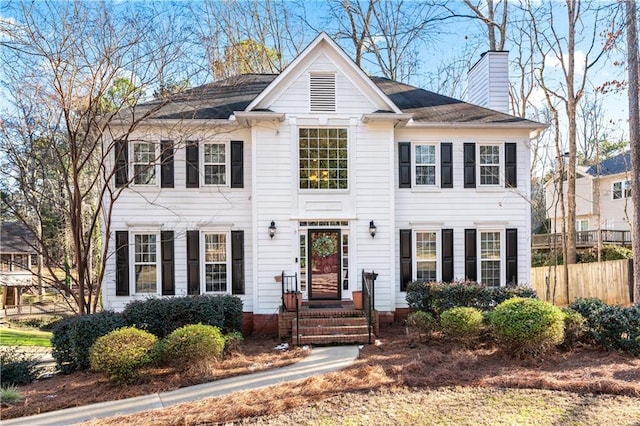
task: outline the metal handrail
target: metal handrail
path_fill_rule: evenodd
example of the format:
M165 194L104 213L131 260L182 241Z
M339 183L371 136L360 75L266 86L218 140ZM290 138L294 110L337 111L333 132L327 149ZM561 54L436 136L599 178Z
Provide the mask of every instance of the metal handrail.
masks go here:
M370 272L365 272L363 268L362 273L363 310L364 309L368 325L368 340L370 345L372 342L372 330L374 323L375 299L375 288L374 284L378 275L374 271Z
M296 345L299 346L300 333L299 332L299 303L301 296L298 286L297 272L293 275L285 275L284 269L281 274L282 294L282 309L286 311L285 296L286 293L294 293L295 312L296 326Z

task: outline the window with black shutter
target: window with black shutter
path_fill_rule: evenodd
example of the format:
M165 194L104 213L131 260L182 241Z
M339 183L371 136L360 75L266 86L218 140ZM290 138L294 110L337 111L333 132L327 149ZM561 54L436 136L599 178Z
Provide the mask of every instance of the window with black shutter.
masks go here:
M406 291L408 285L412 280L412 231L409 229L405 230L400 230L400 291Z
M187 141L185 151L186 149L186 188L199 188L199 156L198 141Z
M115 183L116 187L122 187L128 185L128 150L126 141L117 141L114 143L115 165Z
M477 281L477 256L476 229L465 229L465 275L467 280Z
M161 231L161 259L162 295L175 295L175 277L174 254L174 231Z
M231 141L231 188L243 188L244 186L243 157L243 141Z
M453 281L454 277L454 257L453 250L454 245L453 238L453 229L442 229L442 282L448 283Z
M453 158L452 143L442 143L440 146L440 151L441 159L440 157L441 167L441 188L453 188Z
M244 265L244 231L231 231L231 247L232 269L232 294L245 294Z
M475 151L476 147L475 143L464 143L463 153L464 159L464 188L476 188L476 156Z
M506 231L506 281L507 285L517 285L518 279L517 275L518 263L518 245L517 228L508 228Z
M162 140L161 143L161 187L166 188L174 188L174 150L173 141L169 140Z
M411 142L401 142L398 144L399 148L399 188L411 188Z
M517 143L505 143L505 187L517 187Z
M116 237L116 296L129 296L129 250L128 231L116 231L115 235Z
M195 295L200 294L199 258L199 231L195 230L196 231L187 231L187 293L190 295Z

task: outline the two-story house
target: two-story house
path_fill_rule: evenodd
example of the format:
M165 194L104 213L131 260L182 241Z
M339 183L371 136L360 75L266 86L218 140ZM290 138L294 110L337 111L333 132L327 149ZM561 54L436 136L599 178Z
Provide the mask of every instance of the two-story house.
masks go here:
M599 237L602 244L614 244L631 246L630 221L634 206L631 194L631 182L630 178L631 168L630 150L588 167L578 167L576 171L576 235L578 247L591 247L596 245ZM557 180L550 180L545 187L546 205L547 213L552 229L559 233L562 228L562 209L559 203ZM543 248L549 240L546 236L541 235L534 238L534 246ZM565 184L563 188L565 207L567 202L567 189Z
M389 314L406 308L406 287L413 280L454 281L468 279L496 286L529 283L530 263L530 138L545 126L488 107L508 109L507 52L487 52L469 74L477 106L402 83L366 75L328 35L322 33L279 75L243 75L187 90L151 116L123 140L128 121L112 128L116 148L112 160L117 172L112 187L127 187L113 206L109 238L113 249L103 283L104 308L122 310L129 301L157 296L231 293L242 298L246 317L257 330L275 330L277 314L282 303L281 284L274 278L284 273L297 276L304 300L348 300L359 285L362 270L378 273L375 285L375 309Z

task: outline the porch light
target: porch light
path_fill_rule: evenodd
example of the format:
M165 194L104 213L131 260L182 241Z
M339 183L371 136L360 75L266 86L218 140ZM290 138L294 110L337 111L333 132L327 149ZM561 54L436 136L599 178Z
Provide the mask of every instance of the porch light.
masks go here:
M377 228L375 225L373 220L371 220L369 226L369 232L372 238L374 238L376 234L377 230Z
M277 227L276 229L275 222L273 221L271 221L270 225L268 228L268 233L271 239L275 236Z

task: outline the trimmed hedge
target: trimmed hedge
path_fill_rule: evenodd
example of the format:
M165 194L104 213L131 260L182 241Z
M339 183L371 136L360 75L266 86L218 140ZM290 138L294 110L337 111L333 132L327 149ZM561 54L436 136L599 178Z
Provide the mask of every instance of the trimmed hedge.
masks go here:
M607 350L621 350L636 355L640 354L640 304L631 307L615 306L609 305L597 298L576 299L569 307L583 316L586 321L587 336L593 343L604 346Z
M149 332L160 338L165 337L175 330L186 325L200 323L217 327L224 333L228 333L241 330L242 322L242 301L238 297L229 295L201 295L193 296L162 298L152 298L140 301L133 301L126 306L122 314L127 324Z
M110 381L120 384L128 384L137 382L141 377L141 368L156 362L159 357L158 338L152 334L132 327L125 327L113 331L97 339L90 349L90 362L92 370L107 373Z
M412 310L429 312L435 317L439 317L443 311L457 307L471 307L483 311L491 311L500 303L513 297L537 298L535 291L527 287L490 287L471 282L449 283L438 283L417 281L409 284L406 297L409 306Z
M207 366L208 363L221 358L225 345L225 339L218 328L213 326L200 324L192 324L178 328L166 337L162 343L162 358L164 362L169 362L176 367L185 370L192 368L200 369Z
M483 329L483 312L475 308L465 307L456 307L442 312L441 317L441 326L442 330L447 336L464 341L470 341L478 337L481 333Z
M429 333L434 330L437 325L436 321L430 313L422 311L417 311L409 314L407 318L406 324L410 331L414 331L420 333Z
M90 348L98 338L126 325L121 315L110 311L105 311L99 313L68 318L60 321L53 328L52 347L52 354L58 367L65 375L77 370L86 370L90 368L89 352Z
M534 299L516 297L505 301L498 305L491 315L491 324L498 342L514 355L524 357L531 357L542 355L554 346L559 345L564 339L564 315L562 311L550 303Z

